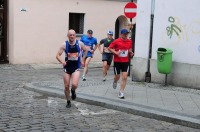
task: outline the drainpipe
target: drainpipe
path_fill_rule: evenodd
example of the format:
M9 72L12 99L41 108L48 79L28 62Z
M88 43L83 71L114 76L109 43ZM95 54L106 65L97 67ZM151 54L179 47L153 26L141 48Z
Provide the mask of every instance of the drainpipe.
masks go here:
M135 26L133 28L133 25L131 29L131 33L132 47L132 51L134 54L135 48L135 37L133 33L134 33L135 29L134 30ZM131 18L131 22L132 24L132 20ZM130 1L133 2L133 0Z
M155 0L151 0L151 14L150 18L151 16L150 29L150 34L149 49L148 61L147 68L147 72L145 74L145 82L151 82L151 78L150 65L150 60L152 56L152 46L153 32L153 27L154 13L155 4Z

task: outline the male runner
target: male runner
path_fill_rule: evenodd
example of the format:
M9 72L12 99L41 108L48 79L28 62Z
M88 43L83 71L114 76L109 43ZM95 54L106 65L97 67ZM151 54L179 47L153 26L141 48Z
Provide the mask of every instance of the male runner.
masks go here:
M121 85L118 97L122 99L124 99L124 91L126 84L128 75L129 67L129 56L133 56L135 54L132 51L132 41L128 39L128 33L129 33L127 29L122 29L120 38L117 39L113 41L110 45L108 49L114 54L114 75L115 73L113 84L113 88L116 89L117 87L117 82L120 78L120 72L122 72L122 76Z
M107 38L102 39L100 42L100 44L98 44L98 48L100 52L102 55L103 67L102 71L103 77L103 81L106 81L106 78L107 72L109 69L112 62L113 56L113 55L108 49L109 45L114 41L113 37L113 33L112 31L108 31L107 34ZM103 51L101 51L101 46L99 45L102 45L103 43Z
M88 71L88 66L91 60L91 58L92 58L95 51L97 47L97 40L94 36L93 38L93 32L90 28L87 32L87 35L81 37L80 42L81 40L88 49L89 49L87 54L85 63L83 72L82 79L84 81L86 81L86 77L85 77ZM95 46L95 47L92 46L96 45Z
M75 31L71 29L72 30L69 30L67 35L68 39L68 41L63 42L57 53L56 58L62 65L63 63L64 70L64 74L63 78L64 82L64 87L65 85L64 92L67 100L67 104L66 107L69 108L71 107L71 103L70 99L74 100L76 99L76 93L75 91L78 85L79 80L80 76L80 70L81 64L83 65L88 51L87 50L83 43L80 41L76 40L76 35ZM66 56L65 59L64 61L61 56L64 51ZM81 57L81 50L84 50L84 54L82 60ZM70 98L70 80L72 84L71 85L71 99Z

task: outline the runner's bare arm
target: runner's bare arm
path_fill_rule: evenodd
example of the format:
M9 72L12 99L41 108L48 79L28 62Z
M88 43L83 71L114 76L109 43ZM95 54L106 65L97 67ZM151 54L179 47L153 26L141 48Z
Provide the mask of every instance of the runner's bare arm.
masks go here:
M93 54L94 53L98 46L98 44L96 44L93 50L89 51Z
M112 53L118 55L121 53L119 51L115 51L115 49L113 49L109 47L108 46L108 50Z
M88 50L86 46L84 46L83 42L79 41L79 46L80 44L81 50L85 51L84 52L84 54L82 60L84 63L88 52Z
M97 43L94 48L94 51L97 49L98 45Z
M61 56L63 52L64 52L66 47L65 48L66 44L64 43L63 42L59 49L56 55L56 58L61 64L66 65L66 63L67 62L63 61L62 56Z
M103 53L101 50L101 45L103 44L100 43L98 44L96 45L98 45L98 49L101 54Z
M132 49L131 47L128 51L130 56L132 56L130 57L134 56L134 52L133 54Z

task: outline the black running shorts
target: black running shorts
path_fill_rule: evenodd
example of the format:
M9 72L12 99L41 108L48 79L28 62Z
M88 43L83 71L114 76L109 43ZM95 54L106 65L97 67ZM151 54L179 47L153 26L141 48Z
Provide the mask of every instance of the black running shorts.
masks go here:
M103 53L102 56L102 61L107 61L107 64L110 65L111 65L113 57L113 54L111 53Z
M115 75L120 74L120 70L122 72L128 72L129 70L129 62L114 62L114 73Z
M71 69L64 68L64 72L71 75L72 74L76 71L80 71L80 69L73 70Z

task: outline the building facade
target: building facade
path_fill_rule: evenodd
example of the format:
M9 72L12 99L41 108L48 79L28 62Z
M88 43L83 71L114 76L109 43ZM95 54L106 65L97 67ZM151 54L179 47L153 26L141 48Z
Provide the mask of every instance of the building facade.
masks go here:
M155 4L151 5L153 0L139 0L137 3L137 18L136 22L137 24L136 29L135 56L133 59L133 76L137 79L135 80L144 81L145 79L145 72L147 71L148 63L149 50L151 50L152 56L151 54L150 63L151 81L159 83L165 83L165 74L161 74L158 72L157 61L157 51L159 47L171 49L173 51L172 56L172 70L170 74L168 74L168 84L179 86L191 87L200 89L200 26L200 11L198 6L200 2L199 0L161 0L155 0ZM152 41L152 46L153 47L149 48L150 40L150 33L151 25L150 27L151 17L151 7L155 7L154 14L153 28Z
M114 38L118 38L120 29L125 28L130 29L130 20L124 16L124 7L129 0L0 0L0 63L8 62L12 64L26 64L35 63L40 64L53 63L57 63L55 56L60 45L60 44L66 40L67 31L72 28L76 30L78 39L87 32L88 29L92 29L94 32L93 36L97 38L98 42L103 38L105 38L108 30L111 30L115 32ZM200 0L166 0L139 0L137 3L137 16L133 20L133 24L136 24L134 48L135 55L131 61L132 65L131 75L138 81L145 81L145 74L148 70L148 62L149 54L151 51L150 62L151 82L164 83L166 78L165 74L160 74L157 69L157 49L160 47L172 49L173 52L172 57L172 71L167 78L168 84L180 86L191 87L200 89L200 60L200 11L198 7ZM155 1L154 8L155 6L153 23L152 46L150 46L151 30L151 17L152 1ZM101 55L97 50L92 61L101 62Z
M119 35L120 28L129 28L129 21L124 15L124 7L128 0L115 0L117 1L109 0L1 0L2 6L2 12L1 16L4 17L5 22L4 23L4 42L0 45L1 53L0 51L1 62L8 62L12 64L43 63L57 63L55 56L57 52L58 48L67 38L66 36L69 29L75 29L79 40L84 33L85 35L88 29L92 29L94 32L93 36L97 38L98 42L103 38L105 38L108 30L114 31L116 39ZM97 50L92 61L101 61L101 55Z

